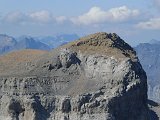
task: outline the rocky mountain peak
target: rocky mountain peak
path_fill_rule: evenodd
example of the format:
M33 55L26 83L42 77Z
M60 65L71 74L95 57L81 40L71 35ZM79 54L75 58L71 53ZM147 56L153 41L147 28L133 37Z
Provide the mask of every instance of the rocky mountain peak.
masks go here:
M102 32L98 33L92 34L91 35L81 38L76 41L70 43L63 47L66 47L75 51L80 51L84 53L94 54L95 53L107 55L113 56L117 58L121 58L128 57L132 59L133 60L137 60L136 55L136 53L132 47L126 43L115 33L109 33Z
M0 74L0 115L1 119L28 120L80 120L78 119L85 120L149 120L147 102L147 77L141 65L137 59L134 50L117 35L114 33L110 34L106 33L97 33L79 39L66 45L60 47L50 52L44 53L32 60L30 56L29 62L23 61L12 69L8 68L7 75ZM0 62L0 68L5 68L5 60ZM14 62L10 61L10 63L14 66ZM1 59L5 59L2 55ZM11 57L11 61L15 57Z

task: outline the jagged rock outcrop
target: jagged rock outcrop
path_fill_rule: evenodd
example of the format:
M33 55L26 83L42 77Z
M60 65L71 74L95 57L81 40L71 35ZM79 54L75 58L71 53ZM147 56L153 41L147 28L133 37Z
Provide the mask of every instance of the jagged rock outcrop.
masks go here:
M52 51L37 57L34 54L34 59L24 60L21 64L26 64L27 66L23 67L16 65L14 69L7 67L7 73L2 69L0 69L0 116L0 120L8 119L9 120L149 120L147 102L147 81L146 75L138 59L134 50L117 35L115 33L111 34L103 33L95 33L97 34L90 35L56 49ZM0 67L4 66L5 62L3 64L0 60ZM12 64L12 60L8 63ZM13 59L11 56L10 59Z

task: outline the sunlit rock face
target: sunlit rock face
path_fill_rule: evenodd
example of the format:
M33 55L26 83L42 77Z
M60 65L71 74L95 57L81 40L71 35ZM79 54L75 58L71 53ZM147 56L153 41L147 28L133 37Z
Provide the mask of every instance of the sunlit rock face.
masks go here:
M85 37L73 42L53 50L53 51L38 55L41 53L35 54L30 58L25 58L19 63L12 65L13 61L19 54L12 55L6 66L3 68L7 68L7 72L0 68L0 89L1 93L0 104L0 120L8 119L9 120L148 120L147 93L147 88L146 75L141 66L134 50L117 35L114 33L97 33ZM0 61L1 68L6 63ZM11 65L14 67L9 67ZM31 58L34 56L34 59Z

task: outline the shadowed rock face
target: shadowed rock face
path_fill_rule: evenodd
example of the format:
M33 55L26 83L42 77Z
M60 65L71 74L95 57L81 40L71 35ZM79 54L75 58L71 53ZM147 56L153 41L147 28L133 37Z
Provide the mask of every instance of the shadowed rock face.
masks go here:
M90 35L68 44L58 48L52 51L37 57L34 54L34 59L30 59L28 64L25 60L21 63L26 63L25 68L17 65L14 70L8 67L8 74L1 69L0 74L0 88L1 94L0 115L2 120L7 118L9 120L148 120L147 95L147 88L146 75L139 62L134 50L117 35L115 33L111 34L103 33L95 33L97 34ZM5 64L0 61L0 66Z

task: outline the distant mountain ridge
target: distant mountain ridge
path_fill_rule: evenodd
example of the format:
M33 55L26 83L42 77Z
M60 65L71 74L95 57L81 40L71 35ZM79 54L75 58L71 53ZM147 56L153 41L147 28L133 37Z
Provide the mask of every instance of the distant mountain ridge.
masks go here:
M68 34L58 35L54 37L50 36L44 37L34 37L26 36L22 36L18 38L14 38L14 37L3 34L0 34L0 55L6 54L6 53L19 50L28 49L46 50L48 51L59 46L67 43L77 39L80 38L75 34Z
M151 44L160 44L160 41L155 39L153 39L148 42Z
M17 41L12 37L4 34L0 34L0 54L4 54L8 52L13 50L15 45L17 44Z
M160 90L160 41L156 40L152 40L148 43L142 43L136 46L135 49L137 52L138 58L139 58L142 65L147 74L148 80L148 93L149 99L151 99L155 101L160 103L160 94L159 96Z
M36 40L33 39L35 38L29 37L20 37L22 38L18 38L20 39L18 43L17 43L15 47L16 47L17 51L18 50L23 48L24 49L35 49L46 50L50 50L51 48L47 45L46 44Z
M55 48L62 45L72 41L75 40L79 39L79 36L76 34L61 34L63 35L58 35L54 37L50 36L36 37L34 39L41 42L46 44L52 48Z

